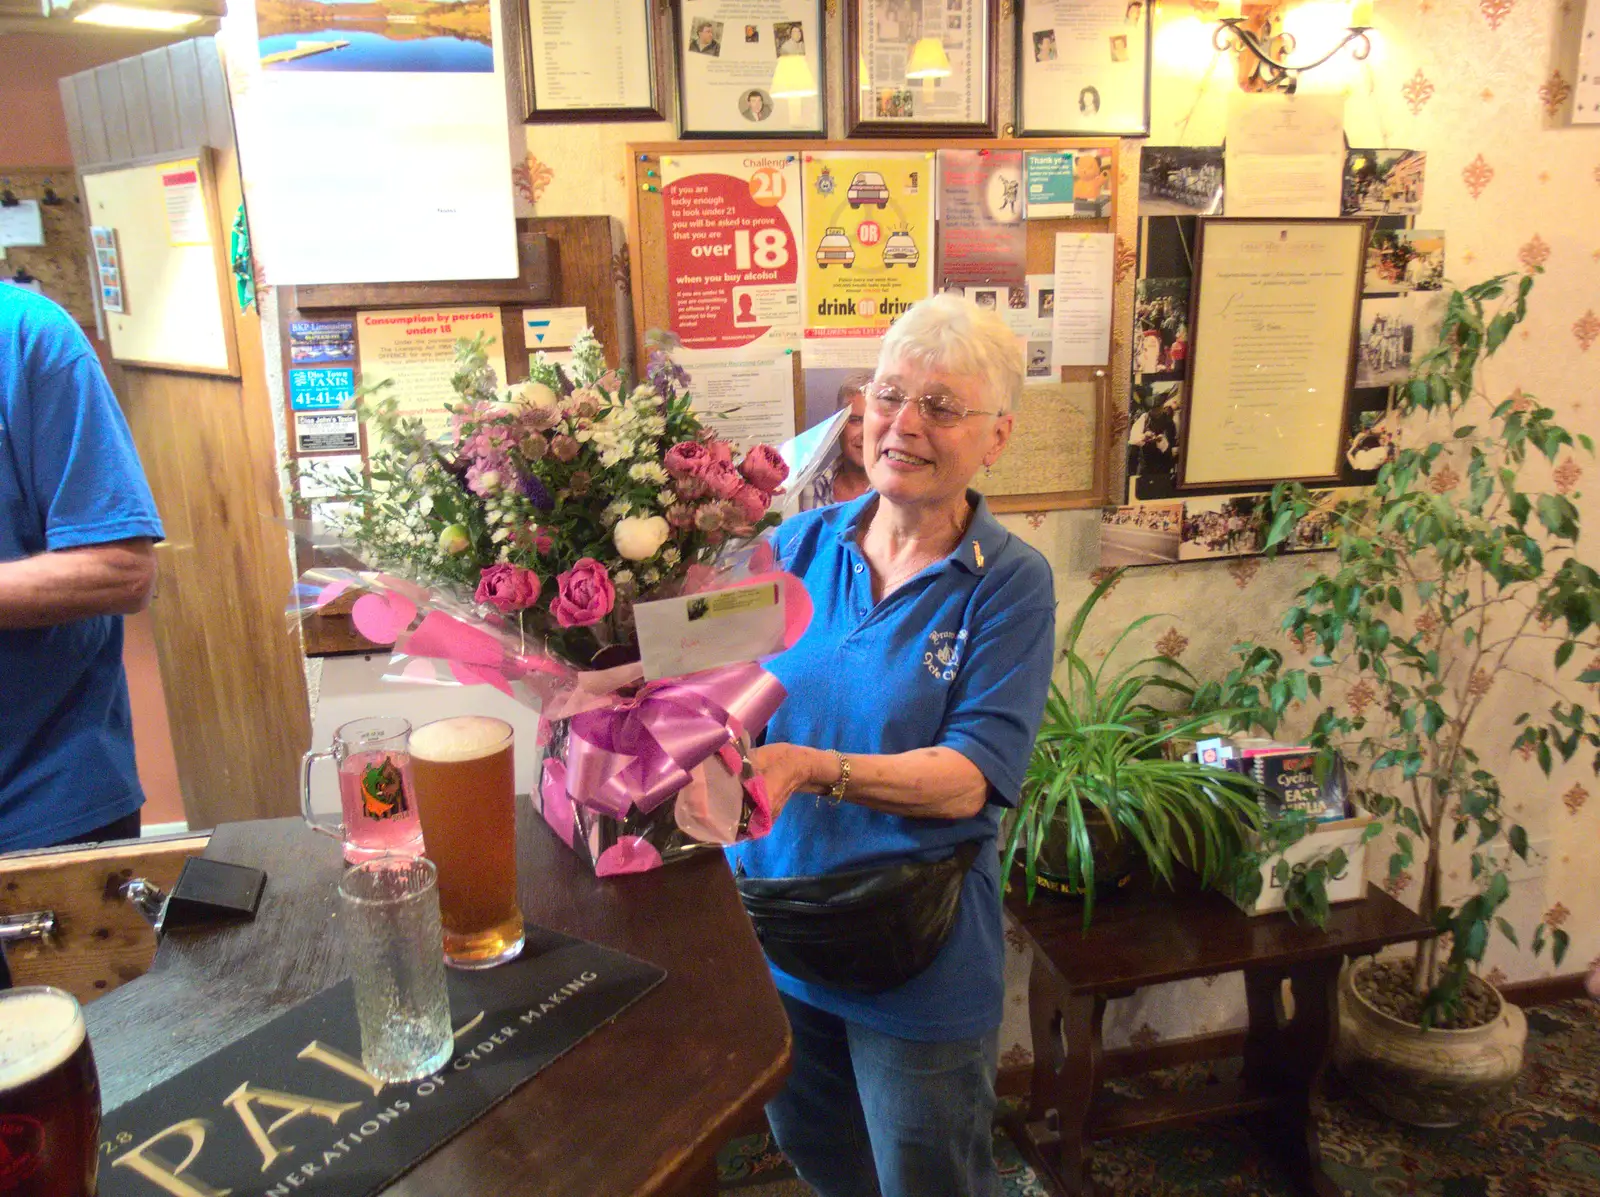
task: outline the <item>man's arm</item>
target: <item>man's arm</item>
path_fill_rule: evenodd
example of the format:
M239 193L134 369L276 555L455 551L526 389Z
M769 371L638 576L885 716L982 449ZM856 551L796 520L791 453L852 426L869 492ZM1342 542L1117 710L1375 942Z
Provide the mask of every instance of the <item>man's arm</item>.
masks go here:
M156 561L151 539L141 538L48 552L0 564L0 629L40 628L101 615L127 615L143 610L148 604L155 579Z

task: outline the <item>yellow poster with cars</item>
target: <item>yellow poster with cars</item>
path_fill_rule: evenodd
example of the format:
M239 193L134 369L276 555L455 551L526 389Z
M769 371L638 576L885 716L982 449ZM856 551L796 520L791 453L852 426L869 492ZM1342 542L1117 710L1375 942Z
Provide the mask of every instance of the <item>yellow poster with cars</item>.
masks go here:
M804 333L807 356L820 358L833 346L846 351L850 341L876 343L897 316L933 289L935 159L933 153L922 151L804 153Z

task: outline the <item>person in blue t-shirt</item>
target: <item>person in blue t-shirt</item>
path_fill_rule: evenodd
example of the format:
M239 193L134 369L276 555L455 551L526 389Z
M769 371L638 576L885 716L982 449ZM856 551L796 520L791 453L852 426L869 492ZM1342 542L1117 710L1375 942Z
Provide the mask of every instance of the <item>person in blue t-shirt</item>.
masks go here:
M145 608L156 575L153 545L164 533L123 415L88 340L69 315L54 303L20 287L0 285L0 708L0 851L136 836L143 797L136 773L129 700L122 662L122 616Z
M864 408L864 448L871 490L856 500L797 515L772 534L777 557L808 586L815 612L803 639L769 665L788 693L752 757L780 814L769 836L728 849L732 863L746 878L795 878L952 857L960 845L976 844L949 935L924 970L873 993L772 970L793 1030L793 1072L767 1111L777 1143L822 1197L992 1197L1000 1188L990 1145L997 1043L1004 994L1001 892L996 841L1003 811L1015 803L1046 700L1054 655L1054 584L1045 558L1002 528L969 483L1005 450L1023 382L1015 337L998 316L954 295L938 295L911 307L888 332Z

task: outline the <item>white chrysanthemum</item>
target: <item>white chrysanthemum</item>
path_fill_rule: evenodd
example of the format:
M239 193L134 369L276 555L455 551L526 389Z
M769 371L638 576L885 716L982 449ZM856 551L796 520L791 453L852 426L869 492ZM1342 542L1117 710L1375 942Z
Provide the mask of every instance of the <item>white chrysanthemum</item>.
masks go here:
M613 500L602 512L601 519L606 526L611 526L629 514L631 504L626 498Z
M510 536L512 530L503 527L498 529L491 534L491 542L498 544L504 543Z
M670 569L679 564L681 560L681 553L675 545L667 545L661 552L661 559L664 566Z
M657 502L664 509L671 507L677 500L675 492L670 489L664 489L657 492L655 497Z
M650 567L643 570L641 577L644 585L648 587L653 586L659 582L661 576L659 570L654 567Z
M668 476L664 468L658 461L644 461L630 467L629 476L635 481L659 486L663 486L669 481Z
M623 588L627 587L633 584L635 580L635 576L632 570L623 569L615 572L612 576L612 580L615 586Z

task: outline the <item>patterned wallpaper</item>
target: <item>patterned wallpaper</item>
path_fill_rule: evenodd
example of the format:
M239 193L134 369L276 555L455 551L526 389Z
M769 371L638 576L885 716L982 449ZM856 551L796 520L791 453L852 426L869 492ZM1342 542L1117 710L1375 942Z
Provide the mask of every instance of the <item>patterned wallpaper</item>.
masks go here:
M1554 118L1573 83L1553 67L1557 32L1573 16L1574 0L1380 0L1372 55L1360 65L1343 56L1305 78L1304 90L1347 93L1347 136L1352 146L1413 148L1428 151L1426 198L1416 227L1446 230L1449 278L1469 282L1506 271L1543 266L1524 329L1499 355L1489 375L1491 395L1535 394L1576 428L1600 437L1600 221L1600 127L1560 128ZM1201 675L1226 667L1229 646L1242 636L1268 637L1313 558L1270 562L1252 559L1150 568L1127 575L1099 614L1102 644L1130 619L1147 611L1174 612L1150 624L1150 635ZM1600 953L1600 803L1590 799L1600 786L1581 764L1545 779L1535 765L1489 747L1485 754L1507 785L1534 840L1549 839L1553 851L1546 876L1518 883L1506 914L1523 927L1543 913L1573 935L1565 972L1575 972ZM528 155L518 174L521 208L542 215L603 212L626 219L625 142L670 138L669 125L528 127ZM1219 144L1235 64L1211 48L1206 4L1165 1L1157 11L1152 145ZM1110 1005L1106 1021L1107 1045L1149 1042L1243 1025L1244 999L1239 977L1165 986ZM1006 518L1009 527L1048 555L1064 613L1069 613L1093 585L1098 533L1095 513L1052 512ZM1031 1060L1026 1013L1027 958L1019 936L1013 936L1002 1052L1010 1066ZM1521 980L1553 973L1552 964L1497 939L1486 964L1492 980ZM1293 8L1308 49L1345 6L1310 0ZM1556 480L1575 496L1600 468L1586 459L1563 462ZM1010 95L1010 18L1001 26L1001 95ZM1519 710L1525 698L1509 680L1495 697L1507 713ZM840 79L838 20L830 23L830 77ZM1587 520L1600 521L1600 502L1587 492L1578 502ZM1118 248L1131 264L1131 203ZM1380 840L1369 857L1378 878L1389 851ZM1358 685L1341 699L1355 706L1370 699ZM1404 899L1413 889L1405 876L1393 889Z

